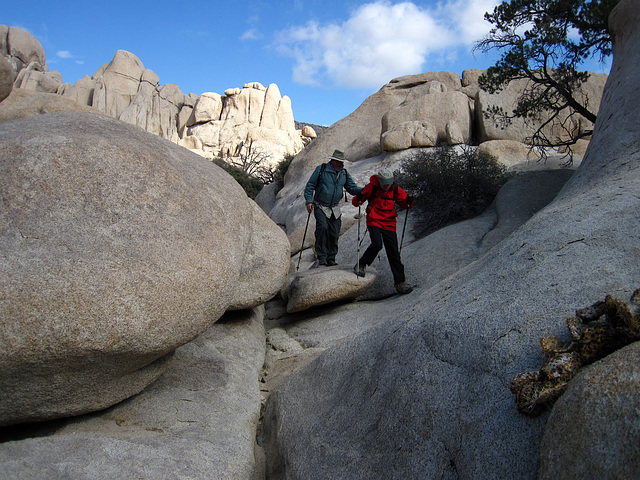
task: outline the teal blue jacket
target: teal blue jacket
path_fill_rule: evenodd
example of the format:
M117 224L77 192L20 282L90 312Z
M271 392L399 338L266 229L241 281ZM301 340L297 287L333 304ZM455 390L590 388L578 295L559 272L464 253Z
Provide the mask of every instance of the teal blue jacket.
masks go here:
M307 183L304 192L305 202L310 203L315 202L321 205L332 207L337 205L340 201L342 197L343 188L352 195L360 194L363 188L359 188L345 168L338 171L335 170L330 162L327 163L319 165L314 171Z

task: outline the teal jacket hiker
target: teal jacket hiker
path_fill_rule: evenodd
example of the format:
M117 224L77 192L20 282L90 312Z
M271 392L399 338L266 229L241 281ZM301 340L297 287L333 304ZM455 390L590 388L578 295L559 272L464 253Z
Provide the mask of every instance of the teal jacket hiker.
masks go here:
M304 192L305 202L310 203L314 202L322 206L333 207L339 203L342 197L343 188L352 195L356 195L360 193L362 189L358 187L347 170L343 168L338 171L335 170L330 161L328 163L319 165L314 171L306 185Z

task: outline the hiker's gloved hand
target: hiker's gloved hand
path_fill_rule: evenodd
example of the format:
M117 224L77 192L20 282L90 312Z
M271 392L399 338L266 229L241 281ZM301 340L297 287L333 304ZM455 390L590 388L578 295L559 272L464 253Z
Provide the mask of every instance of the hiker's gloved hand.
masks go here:
M314 208L313 203L308 203L306 204L306 208L308 212L309 213L311 213L312 212Z
M360 204L362 204L364 201L364 194L361 192L356 195L357 202Z
M409 208L413 208L413 205L415 200L414 196L408 195L406 199L408 207Z

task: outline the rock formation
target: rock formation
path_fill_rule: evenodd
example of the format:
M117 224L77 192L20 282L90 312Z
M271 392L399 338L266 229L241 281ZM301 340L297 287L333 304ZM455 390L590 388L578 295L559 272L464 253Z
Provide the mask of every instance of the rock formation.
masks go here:
M7 58L12 67L13 78L19 82L19 86L25 79L32 75L39 77L48 77L43 83L48 84L54 83L61 76L56 72L51 76L47 76L48 70L46 62L46 56L41 44L30 34L26 31L16 27L8 27L4 25L0 25L0 53Z
M210 327L226 310L252 308L265 302L280 290L288 271L290 252L286 236L246 195L234 179L208 161L158 137L104 115L66 112L29 117L0 124L0 187L4 204L0 216L0 328L0 425L68 416L105 408L142 390L163 372L173 351Z
M84 106L91 106L103 113L139 127L192 150L207 158L220 157L237 157L246 154L246 145L252 143L254 148L264 153L270 163L275 164L286 154L295 155L317 135L311 127L296 131L290 98L281 95L277 85L272 84L267 88L256 82L245 84L242 89L234 88L226 89L224 97L214 93L194 94L183 94L178 86L170 83L161 86L159 77L151 70L145 68L140 59L130 52L119 50L108 64L104 65L90 77L86 75L74 84L64 83L58 71L48 71L45 53L40 43L27 32L18 28L0 25L0 52L11 64L14 88L31 92L50 93L67 97Z
M433 72L396 78L366 99L356 111L333 125L294 158L285 177L284 188L278 193L274 207L267 212L275 222L282 225L290 239L294 251L300 247L306 217L300 193L313 170L336 148L344 150L351 163L346 165L352 174L361 168L358 163L378 156L378 164L396 164L414 148L432 147L439 143L454 145L467 145L479 143L479 149L493 155L507 167L520 169L524 164L539 162L541 156L524 143L537 127L516 120L513 127L503 130L494 126L494 120L486 118L484 114L491 105L503 106L508 112L514 108L518 93L522 92L523 84L516 82L500 94L489 95L481 91L477 81L482 71L475 69L464 71L462 76L448 72ZM592 74L583 89L589 98L589 105L596 109L599 104L606 75ZM559 167L567 162L563 152L552 152L542 168ZM584 139L574 150L574 165L579 164L588 142ZM593 126L582 117L576 128L586 130ZM548 131L550 135L562 136L560 131ZM311 245L314 239L311 235L305 245ZM368 164L364 169L372 171Z
M635 66L640 60L640 6L633 0L622 0L611 15L610 25L614 35L614 61L591 141L581 165L557 197L549 204L481 258L432 287L395 300L358 308L357 317L384 319L380 325L325 351L313 362L291 375L269 398L265 415L265 438L271 478L305 478L320 471L327 477L354 478L376 478L380 471L393 478L537 478L541 440L547 415L532 419L519 413L508 385L515 374L536 368L543 362L538 342L542 335L564 333L563 319L577 308L594 302L607 293L620 298L629 298L640 276L637 253L640 176L638 101ZM636 459L619 451L622 443L603 440L592 447L612 450L595 458ZM581 478L583 470L569 462L555 469L567 478ZM628 470L626 465L607 463L605 478L622 478ZM625 429L626 444L637 445L636 428ZM563 441L562 432L557 428L545 445ZM603 419L621 415L611 409ZM638 398L624 404L637 404Z
M304 147L303 132L296 130L290 100L287 96L282 97L276 84L272 84L267 88L256 82L243 85L243 89L227 89L224 97L214 93L204 93L199 97L187 122L186 138L195 137L202 143L202 149L208 157L238 157L246 153L249 143L260 151L267 152L278 162L285 154L294 155ZM316 133L307 131L306 138Z
M94 303L100 309L87 323L75 322L71 334L49 322L47 332L26 331L25 339L43 341L46 333L71 343L75 332L105 340L111 332L135 340L128 350L111 350L114 373L108 386L123 387L127 380L115 368L138 368L165 348L175 348L175 338L160 333L174 329L184 338L189 327L197 338L175 351L173 362L153 367L166 372L141 393L105 411L41 426L0 430L9 441L0 444L0 477L56 478L64 475L101 479L120 475L248 478L261 461L252 457L259 410L257 390L270 393L263 432L258 428L258 444L266 444L270 478L310 478L319 474L339 478L378 478L381 471L393 478L528 478L583 477L585 471L626 478L637 457L624 446L638 444L635 423L619 421L636 403L634 390L618 379L635 376L633 345L585 371L579 375L551 414L533 420L519 415L507 384L514 374L540 366L539 336L564 331L562 320L571 310L610 293L625 298L637 284L638 192L637 106L638 7L632 1L623 0L612 18L616 37L616 59L594 138L584 163L573 178L570 170L527 172L506 184L486 214L417 240L408 235L403 252L408 276L420 283L411 295L386 297L390 290L386 259L381 259L369 302L361 301L288 315L282 298L261 307L228 313L207 330L197 311L206 316L205 298L221 309L247 308L265 301L286 273L286 257L280 270L271 274L272 243L287 244L281 233L263 224L255 206L237 208L229 223L235 248L214 249L203 238L214 223L184 220L197 245L174 242L180 235L163 220L120 243L122 254L153 255L153 235L172 239L158 246L170 255L152 264L174 282L188 299L174 303L170 283L154 291L146 261L111 262L112 270L100 270L88 286L87 299L129 275L147 276L130 298L142 294L160 320L150 324L143 315L128 331L99 315L110 305L100 297ZM382 165L396 167L411 150L383 151L382 119L389 111L390 129L421 145L431 136L454 144L465 139L464 120L453 122L395 117L395 113L415 110L404 100L415 86L427 97L465 93L473 137L478 133L477 70L466 70L460 78L442 71L396 79L309 145L292 164L285 188L263 203L287 231L291 244L300 247L306 212L299 198L310 171L337 147L352 146L356 162L346 164L360 185ZM149 149L161 153L159 176L135 165L93 162L97 173L131 169L136 181L114 182L151 213L157 204L163 177L168 190L185 175L194 177L193 156L152 140ZM73 168L62 133L51 137L55 147L8 145L12 152L33 153L23 167L44 169L36 185L50 188L56 173ZM76 182L86 194L70 212L98 204L113 214L102 227L81 238L79 249L97 248L108 234L127 236L110 204L114 193L100 197L101 174ZM188 129L211 124L217 110L216 94L196 108L200 95L179 111L176 129L180 144L203 152L204 143ZM100 263L100 255L78 262L76 244L56 234L52 252L67 253L45 279L53 286L70 278L55 279L54 272L81 274ZM517 171L559 166L525 161L527 147L517 140L496 139L480 145ZM349 266L355 257L357 209L345 204L339 263ZM193 215L226 213L229 202L212 205L193 192ZM149 120L143 95L127 106L130 118ZM217 97L245 96L249 105L255 105L258 83ZM86 77L75 85L78 98L93 98L93 79ZM255 380L264 354L264 324L273 326L279 315L283 323L267 332L267 356L259 385ZM21 276L31 256L4 256ZM45 242L42 237L15 235L0 244ZM79 114L56 114L45 120L19 120L37 126ZM610 440L600 420L605 417L621 434ZM613 392L613 396L593 398L585 384ZM182 269L185 251L199 268ZM149 336L158 348L144 352L142 339ZM103 369L86 376L103 375L110 364L92 356ZM57 303L66 305L74 292L66 288ZM313 260L313 251L305 249L303 272ZM416 110L427 111L430 103L418 96ZM13 393L2 384L0 406ZM40 372L39 357L23 369ZM176 215L181 203L163 202ZM577 397L589 411L573 408ZM232 288L220 277L239 279ZM570 176L558 199L548 203ZM127 137L143 134L124 127ZM143 75L150 86L155 81L149 72ZM164 94L167 99L177 92L172 86ZM52 101L46 109L65 109ZM585 450L574 457L573 444ZM283 383L283 376L304 365ZM17 87L0 108L22 89ZM69 100L70 96L37 93ZM27 378L25 391L36 383ZM78 145L94 144L81 138Z
M523 118L515 118L507 128L498 124L490 118L486 118L484 114L491 106L501 107L506 112L511 112L522 92L528 85L529 80L516 80L509 83L501 92L492 94L479 90L475 99L475 108L478 125L477 137L479 142L491 140L512 140L520 142L525 142L535 130L531 125L527 125ZM589 108L597 112L605 83L607 79L607 74L598 74L591 72L588 80L581 88L581 92L588 100ZM582 133L593 129L593 124L580 115L567 121L567 114L563 113L558 120L569 130ZM550 138L559 138L564 140L568 138L565 130L560 128L558 124L548 125L544 132ZM536 128L543 123L541 119L534 123Z

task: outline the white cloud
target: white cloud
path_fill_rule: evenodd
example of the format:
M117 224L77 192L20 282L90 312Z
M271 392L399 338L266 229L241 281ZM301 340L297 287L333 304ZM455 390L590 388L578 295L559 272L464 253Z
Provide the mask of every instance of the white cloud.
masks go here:
M254 29L249 29L242 34L244 35L241 35L240 40L256 40L262 38L262 35L258 30Z
M386 0L380 0L359 6L347 20L341 23L322 24L311 22L279 32L276 37L275 45L281 53L294 59L293 78L297 83L312 85L333 84L350 87L379 87L397 76L422 72L427 59L452 56L451 51L461 47L467 48L489 31L489 26L483 19L485 11L492 11L498 0L458 0L439 5L434 9L425 9L411 2L392 3Z
M70 51L64 50L60 50L56 52L56 53L54 58L49 61L49 63L55 64L61 61L66 60L73 60L76 64L80 65L84 65L84 60L71 53Z
M486 12L493 12L494 9L500 2L496 0L457 0L449 2L444 6L440 15L454 21L451 25L457 32L460 40L462 44L470 45L479 40L489 32L491 25L483 19Z

